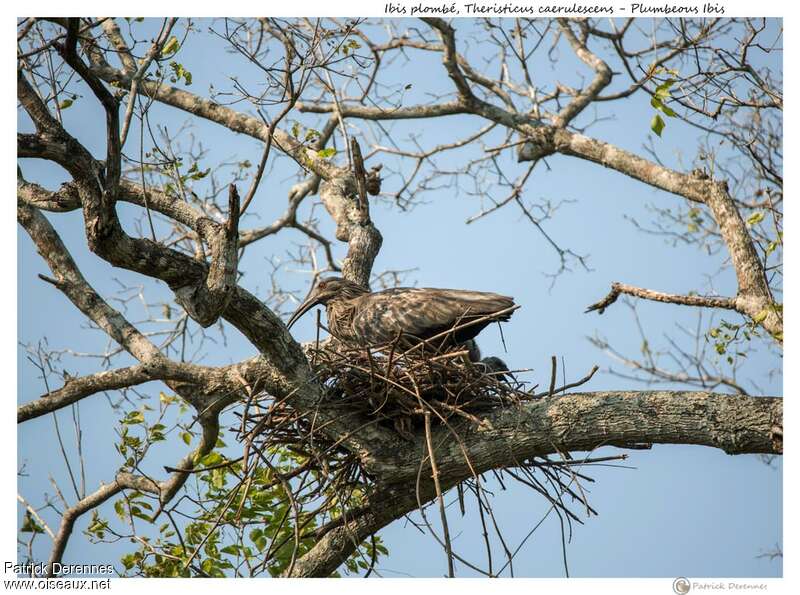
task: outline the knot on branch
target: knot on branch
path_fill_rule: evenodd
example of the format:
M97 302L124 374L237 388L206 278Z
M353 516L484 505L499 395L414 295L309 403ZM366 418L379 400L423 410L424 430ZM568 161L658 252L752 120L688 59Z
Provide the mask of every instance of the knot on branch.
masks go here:
M366 190L369 195L376 196L380 193L382 179L380 176L380 172L382 168L382 163L372 167L366 175Z
M517 153L518 162L533 161L547 157L553 154L557 151L555 140L555 131L550 127L541 126L536 128L527 134L527 141L520 145Z
M327 211L336 224L335 236L339 241L346 242L350 240L351 229L356 220L355 213L357 207L355 198L357 193L355 179L352 175L346 174L321 183L320 198Z

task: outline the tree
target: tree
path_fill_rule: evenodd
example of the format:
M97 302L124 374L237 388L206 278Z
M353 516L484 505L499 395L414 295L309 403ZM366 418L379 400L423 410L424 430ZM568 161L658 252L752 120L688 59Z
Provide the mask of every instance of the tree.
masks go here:
M371 573L377 557L387 553L376 534L390 522L433 503L442 528L426 524L444 549L451 576L457 563L494 576L514 558L503 542L507 564L494 566L488 537L488 566L480 569L460 556L449 535L445 495L474 496L485 536L492 514L485 483L491 474L513 479L548 499L564 524L578 519L565 502L569 497L591 512L576 466L606 461L590 454L600 444L636 449L655 444L702 444L733 454L782 452L782 399L750 395L735 372L750 350L779 359L782 346L782 237L781 84L779 71L768 64L781 36L775 22L749 19L659 20L647 31L636 21L555 20L390 21L277 19L215 21L208 30L260 78L258 87L231 76L230 89L193 92L192 64L179 62L184 44L202 32L194 22L162 21L28 18L18 22L18 103L33 131L18 133L18 220L51 271L41 279L58 289L87 320L113 341L96 372L73 377L61 363L63 354L41 343L27 348L45 383L45 393L17 408L20 424L100 394L120 394L117 450L123 462L114 476L93 492L73 479L76 501L58 506L58 528L52 531L39 508L21 496L31 558L36 534L51 532L48 574L62 560L77 520L88 514L90 539L134 541L122 564L131 574L328 576L343 568ZM694 351L674 339L659 357L643 331L642 358L627 356L599 336L592 341L631 368L637 381L681 383L672 389L568 392L591 379L559 382L555 356L543 390L490 375L445 353L445 364L405 360L443 374L473 374L503 398L479 410L421 400L404 410L416 420L405 436L370 409L340 401L353 393L377 400L409 387L391 379L393 354L366 354L329 341L295 342L279 317L296 299L285 265L311 270L311 279L331 271L363 285L390 286L402 282L404 270L373 271L384 238L370 215L370 195L408 212L435 189L480 194L481 209L469 222L516 208L554 251L558 264L552 282L577 267L589 270L587 257L555 241L545 227L560 205L526 199L527 187L558 155L598 165L672 195L674 206L658 206L652 234L723 255L736 280L735 295L676 293L618 282L587 311L602 313L622 296L735 314L737 319L698 323ZM638 153L587 134L603 118L596 110L648 96L653 119L628 123L662 136L683 123L700 131L689 172L666 166L655 141ZM81 211L84 235L92 257L151 281L152 302L135 287L125 286L118 309L89 284L45 212ZM178 113L213 123L263 143L259 162L236 159L204 169L205 148L173 124ZM250 245L291 231L306 239L275 264L266 296L246 290L239 264ZM406 101L416 81L398 79L392 67L419 54L435 57L447 82L426 104ZM288 158L297 182L290 187L286 212L270 225L240 229L271 193L264 180ZM234 329L247 338L253 351L245 360L216 367L195 362L190 353ZM89 101L105 121L105 141L99 153L80 140L62 112ZM398 121L428 122L450 118L466 123L448 138L400 137L391 126ZM157 443L182 441L192 449L158 475L145 471ZM51 161L70 176L59 189L46 189L30 176L37 164L27 159ZM532 70L537 61L591 75L577 86ZM128 400L129 390L152 380L162 382L158 407ZM149 318L136 324L123 311L141 293ZM220 432L233 431L242 455L233 457ZM307 204L322 204L327 214L300 216ZM479 155L463 161L449 155L478 148ZM104 512L111 501L124 529ZM56 372L64 378L60 388L48 383ZM512 160L526 165L515 179Z

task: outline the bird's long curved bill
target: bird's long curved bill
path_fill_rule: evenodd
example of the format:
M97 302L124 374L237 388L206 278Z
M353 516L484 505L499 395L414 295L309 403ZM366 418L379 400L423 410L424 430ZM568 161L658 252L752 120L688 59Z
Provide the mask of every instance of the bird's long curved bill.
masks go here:
M290 329L294 323L308 311L319 303L317 299L316 293L313 288L304 301L292 315L287 323L287 329Z

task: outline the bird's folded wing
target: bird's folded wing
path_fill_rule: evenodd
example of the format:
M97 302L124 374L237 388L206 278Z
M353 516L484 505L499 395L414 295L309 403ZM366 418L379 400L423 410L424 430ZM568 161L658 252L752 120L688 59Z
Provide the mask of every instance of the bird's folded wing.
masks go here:
M424 340L447 330L457 324L466 322L477 317L489 315L513 307L513 298L492 293L458 290L418 288L397 288L364 296L364 303L359 305L353 318L353 331L360 341L371 345L391 343L402 332ZM510 312L497 318L507 321Z

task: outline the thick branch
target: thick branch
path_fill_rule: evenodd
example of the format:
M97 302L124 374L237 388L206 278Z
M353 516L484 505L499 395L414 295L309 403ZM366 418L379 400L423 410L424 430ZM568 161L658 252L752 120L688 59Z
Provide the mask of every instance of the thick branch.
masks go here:
M735 309L757 321L781 344L783 339L783 325L782 314L772 297L763 268L746 225L725 183L680 173L647 160L613 145L562 129L556 130L542 126L529 136L537 140L523 145L519 156L520 160L535 159L556 152L585 159L610 168L662 190L708 206L728 249L738 285L738 294L735 300Z
M479 430L465 424L455 427L462 441L453 440L447 428L436 429L432 439L444 489L449 489L465 479L496 468L513 467L531 458L566 452L591 450L605 445L656 444L693 444L719 448L730 454L763 453L782 454L782 399L774 397L747 397L705 392L666 391L577 393L545 398L517 408L500 408L485 417L487 423ZM388 486L375 492L366 508L353 514L350 521L327 532L306 555L295 563L293 576L329 576L354 550L356 545L394 520L432 500L436 495L428 468L420 473L419 462L424 450L424 437L419 435L415 443L387 455L395 460L395 467L386 467L382 485ZM414 483L419 473L420 479L418 501Z
M56 279L51 281L67 296L80 311L97 324L113 339L140 361L154 363L164 359L160 351L118 312L106 303L91 287L86 281L60 238L47 220L39 211L22 201L18 201L17 206L18 221L26 230L35 244L40 255L44 258Z
M710 182L675 171L645 159L635 154L605 142L563 129L542 126L529 132L530 142L521 146L518 157L520 161L533 160L556 152L590 161L619 172L664 191L684 197L694 202L704 203L709 191Z
M344 103L340 106L339 113L344 117L351 117L369 120L385 120L429 118L467 113L464 107L460 102L454 101L440 104L405 106L386 109L379 107L371 107L358 104ZM333 113L337 111L337 106L332 103L312 103L298 102L297 107L301 112L310 113Z
M17 410L17 422L21 423L72 404L90 395L109 390L114 390L147 382L153 379L147 367L142 365L138 365L129 367L101 372L87 376L76 378L68 378L63 387L41 396L37 399L19 406Z
M343 277L368 288L373 263L382 244L382 235L369 219L362 221L355 180L352 175L346 175L321 184L320 197L329 214L337 224L336 238L350 245L342 267Z
M528 458L562 451L591 450L600 446L639 443L662 444L692 444L719 448L730 454L766 453L782 454L782 398L735 396L709 392L677 391L606 391L590 393L576 393L540 399L519 408L502 408L485 417L490 427L481 431L468 427L462 432L463 442L473 467L480 473L493 468L511 466ZM446 429L440 429L434 441L445 445L436 457L443 476L466 478L471 474L461 449L455 441L442 439ZM399 452L397 475L410 478L417 473L417 466L410 461L410 452Z
M211 262L203 284L188 285L175 290L176 299L181 303L192 318L205 328L217 321L229 303L237 283L238 253L238 230L240 203L238 192L234 184L229 185L229 220L223 225L205 225L206 231L203 235L210 248Z
M140 91L155 100L224 126L235 132L241 133L266 142L269 130L269 126L257 118L218 104L179 88L145 78L139 83ZM340 173L339 168L330 163L286 132L276 128L273 134L273 143L304 167L319 175L324 179L328 179ZM109 66L94 65L91 71L107 82L112 82L128 90L133 82L132 77Z
M544 126L533 116L504 109L481 100L473 94L459 66L459 57L455 48L455 30L441 19L422 19L438 31L444 44L443 63L459 94L459 101L467 111L516 130L529 141L519 147L519 161L535 160L556 153L578 157L608 167L645 183L695 202L706 204L710 209L729 251L738 282L739 294L736 299L736 310L752 318L759 323L780 343L783 338L782 313L779 305L774 302L759 258L750 235L725 183L699 178L669 169L608 143L566 130L565 125L593 101L610 82L612 73L606 64L590 51L574 34L567 21L560 21L562 31L578 57L597 72L594 80L569 103L554 120L554 126Z
M458 56L455 45L455 31L447 22L439 18L423 18L422 20L430 26L438 31L442 40L444 46L443 59L443 64L455 86L461 100L465 104L470 104L476 99L465 77L458 64Z
M318 384L310 370L301 347L294 341L281 320L252 294L238 286L234 286L230 300L223 313L224 317L245 335L264 355L248 368L259 373L249 381L278 398L288 395L290 404L300 411L317 410L321 395ZM207 266L201 262L145 239L134 239L126 235L113 242L106 242L109 253L105 255L111 263L176 285L178 290L194 280L201 282L207 277ZM369 454L376 444L387 441L381 438L387 433L368 426L362 428L363 421L342 418L338 411L321 411L318 418L323 432L337 439L344 436L343 444L369 461ZM123 319L116 322L114 316L122 318L98 296L92 298L92 303L79 305L89 313L98 303L112 310L105 316L112 318L106 325L113 333L112 337L127 348L145 349L140 343L142 335ZM53 259L68 258L71 264L66 269L80 275L60 240L42 215L23 201L18 201L19 217L35 220L54 235L47 243L46 253ZM194 400L199 411L214 401L214 411L236 399L240 393L226 386L221 399L216 396L217 390L190 391L182 393L187 400ZM204 218L195 222L199 226L211 226L218 233L218 225ZM372 238L367 226L359 226L354 237L363 232ZM88 294L78 290L74 296L78 303ZM81 188L82 200L91 190ZM364 256L364 268L355 270L367 270L368 256ZM134 346L127 346L126 342L135 341ZM39 237L45 237L48 233L40 232ZM75 287L84 287L85 280ZM345 199L354 202L351 197Z
M54 565L61 562L65 550L74 527L75 522L85 513L99 506L118 493L124 488L116 479L112 484L101 486L98 490L82 499L74 505L63 512L60 526L55 538L45 573L48 578L54 576Z

